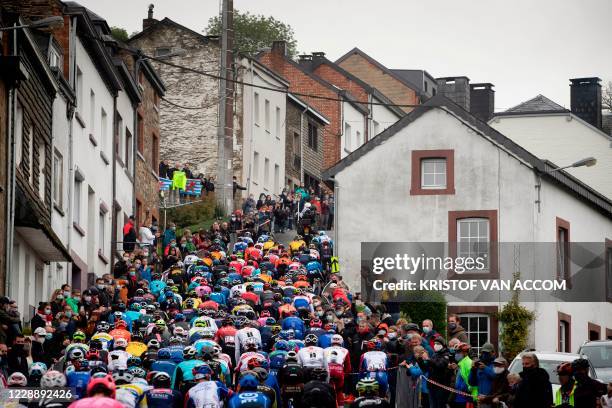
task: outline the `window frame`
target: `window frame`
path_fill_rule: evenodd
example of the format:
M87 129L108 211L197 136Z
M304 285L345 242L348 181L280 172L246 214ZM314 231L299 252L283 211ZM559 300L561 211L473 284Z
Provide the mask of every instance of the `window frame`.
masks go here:
M271 129L270 130L271 122L271 114L270 110L271 106L270 101L271 100L265 99L264 106L264 128L267 133L270 133Z
M352 144L352 128L350 124L346 122L344 124L344 141L345 141L344 146L344 150L346 153L350 153L353 151L351 150Z
M606 239L604 245L605 257L605 271L606 293L606 302L612 302L612 239Z
M46 193L46 175L47 171L46 167L47 153L47 144L45 141L41 141L38 145L38 168L36 172L38 180L38 189L39 197L43 203L45 203Z
M253 101L253 110L254 124L257 126L261 125L260 124L260 115L259 98L259 94L258 92L254 92Z
M319 131L318 126L310 121L309 120L307 125L308 131L308 147L312 149L313 151L318 152L318 133Z
M486 313L472 312L467 313L462 313L458 314L460 321L461 326L463 327L468 337L468 344L470 344L473 350L477 350L477 355L480 355L480 348L486 343L491 341L491 328L492 324L490 315ZM460 320L464 318L468 319L473 318L481 319L479 318L486 318L487 324L487 328L486 332L487 336L487 339L480 347L472 345L470 337L471 331L469 327L469 319L467 325L463 325ZM480 334L485 332L480 330L480 323L478 320L478 330L474 332ZM480 341L477 342L480 343Z
M23 161L23 151L24 129L24 111L22 103L17 98L15 106L15 118L14 131L16 136L15 141L15 159L16 167L19 169Z
M570 222L560 217L556 217L556 241L557 247L556 254L557 261L556 276L555 278L560 281L566 281L569 288L572 286L571 265L571 253L570 249L571 237ZM560 233L564 230L564 235L563 248L565 256L562 263L560 257Z
M566 352L571 353L571 337L572 329L571 322L572 320L571 315L558 311L557 337L557 352ZM565 340L563 351L561 348L561 324L562 322L566 324L564 336Z
M411 155L411 182L410 195L455 195L454 164L454 150L450 149L439 149L437 150L412 150ZM422 161L429 159L442 159L446 160L446 188L422 188Z
M53 155L53 162L52 166L53 178L52 184L53 190L52 199L53 205L61 211L63 211L63 193L64 189L63 182L63 174L64 176L63 167L63 155L55 148Z
M588 341L592 341L601 340L602 334L601 335L602 330L600 325L593 323L589 321L587 324L587 337ZM591 335L590 337L591 332L597 333L598 337L597 339L591 339Z
M423 158L420 162L421 170L421 189L447 189L447 169L448 163L445 158ZM425 185L425 174L432 174L434 177L434 181L435 183L436 176L440 174L444 174L445 183L442 185L433 185L429 186ZM428 162L434 164L434 173L429 173L425 171L425 166ZM435 165L441 162L444 166L444 173L438 173L435 169Z
M464 273L460 274L456 273L452 270L448 270L448 279L472 279L476 278L485 279L499 279L498 256L498 221L497 210L469 210L467 211L448 211L448 230L449 256L453 258L457 257L458 247L458 222L465 219L484 218L489 220L489 267L487 272L483 273Z

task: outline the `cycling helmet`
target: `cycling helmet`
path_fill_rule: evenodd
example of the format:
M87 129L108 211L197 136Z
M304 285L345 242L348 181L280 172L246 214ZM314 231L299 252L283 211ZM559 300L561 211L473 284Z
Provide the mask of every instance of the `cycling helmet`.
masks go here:
M166 360L171 358L171 354L169 350L167 349L160 349L158 353L158 359L161 360Z
M108 322L104 321L102 321L98 323L96 328L98 332L107 332L110 330L110 326Z
M344 342L342 335L334 334L331 339L331 344L335 346L342 346Z
M174 316L174 320L178 322L179 321L184 321L185 319L185 315L182 313L178 313Z
M310 327L316 327L320 328L322 327L322 323L320 319L316 318L312 318L309 324Z
M89 342L89 346L90 350L101 350L103 347L102 341L98 338L92 338Z
M169 343L171 345L178 345L182 344L183 341L181 337L176 336L172 336L171 338L170 336Z
M75 341L84 342L86 339L86 334L81 331L75 331L72 337L72 340Z
M159 320L155 321L155 324L158 328L163 329L166 327L166 322L162 319L157 319Z
M89 382L87 386L87 395L91 397L92 396L99 393L103 393L114 400L116 387L115 386L114 376L108 375L93 377Z
M135 291L135 295L140 297L144 296L145 292L142 288L140 288Z
M158 350L160 348L160 344L158 340L154 339L151 339L147 344L148 349L154 349Z
M253 337L250 337L246 339L245 345L245 349L248 350L257 350L259 346L258 340L257 339Z
M47 371L47 367L45 363L39 362L35 362L30 366L29 370L29 374L32 378L32 376L37 377L42 377Z
M90 348L90 349L86 354L85 358L88 360L93 361L100 360L100 354L98 350L96 349Z
M141 305L138 303L136 302L131 305L131 310L134 311L139 312L141 308Z
M365 396L374 395L378 394L379 386L378 382L373 378L368 377L360 380L359 381L356 388L360 396Z
M251 372L247 372L242 375L239 381L239 388L241 392L246 391L256 391L259 384L256 373Z
M9 376L7 380L7 384L10 388L11 386L15 387L26 387L28 381L26 377L23 373L19 372L14 372Z
M573 368L571 363L567 362L564 362L558 365L556 370L558 375L562 375L571 376L573 373Z
M115 327L116 329L121 328L126 329L127 327L127 323L123 320L117 320L115 323Z
M209 326L207 321L201 320L196 320L194 323L194 327L203 328L207 327Z
M252 370L257 376L260 382L264 382L267 378L269 374L267 369L264 369L266 368L259 366L261 367L256 367L252 369Z
M127 347L128 343L128 341L124 338L121 337L114 340L114 349L123 349Z
M315 367L311 369L310 374L311 379L325 382L327 380L328 374L326 369L321 367Z
M308 345L309 344L316 345L318 342L318 338L316 335L312 334L307 334L304 340L304 343Z
M272 317L268 317L267 319L266 317L265 324L267 326L272 326L276 324L276 319L275 319Z
M290 348L289 344L286 340L282 340L283 339L276 341L276 342L273 347L274 350L286 351L290 350Z
M40 386L44 388L58 388L65 387L67 383L66 378L64 374L58 371L54 370L49 370L42 376Z
M112 378L117 385L126 384L130 383L133 379L134 377L132 373L128 370L126 369L116 369L112 374Z
M196 357L197 353L197 351L195 347L191 346L186 346L183 351L183 355L185 359L191 359Z
M139 367L130 367L128 371L136 378L145 378L146 376L146 372L143 368Z
M203 364L199 366L194 368L193 368L192 372L193 374L193 378L196 380L204 379L208 379L212 376L213 372L212 368L207 364Z
M161 372L156 372L152 377L150 381L154 388L170 388L171 384L171 377L166 372L160 371Z
M186 335L186 332L184 328L179 326L177 327L175 327L174 330L173 334L176 336L182 336Z
M71 360L79 360L85 357L82 349L78 348L74 348L68 352L68 359Z
M127 366L130 367L140 367L142 366L142 362L140 358L138 357L132 356L127 359Z
M286 359L287 362L291 361L293 362L297 362L298 360L297 354L294 350L287 352Z

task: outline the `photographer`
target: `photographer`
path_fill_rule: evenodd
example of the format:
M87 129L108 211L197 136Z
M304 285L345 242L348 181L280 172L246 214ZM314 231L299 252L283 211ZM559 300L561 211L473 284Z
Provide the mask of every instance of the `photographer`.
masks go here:
M481 353L478 359L474 360L472 366L469 377L468 382L469 385L478 388L478 400L481 401L486 397L492 394L493 382L496 377L493 365L495 354L494 346L490 343L485 343L481 349ZM491 404L480 404L478 405L484 408L491 408Z

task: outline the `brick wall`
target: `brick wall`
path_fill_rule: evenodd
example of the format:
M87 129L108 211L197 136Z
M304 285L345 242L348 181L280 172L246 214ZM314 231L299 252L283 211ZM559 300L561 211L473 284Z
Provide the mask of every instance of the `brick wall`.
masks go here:
M195 174L202 173L207 177L217 173L218 84L216 79L152 61L154 67L166 86L167 90L165 98L179 105L189 107L198 107L198 109L182 109L162 101L160 108L160 159L164 159L174 164L189 164ZM161 24L129 43L142 49L145 54L154 55L158 47L179 48L186 50L186 55L173 57L168 60L173 63L217 74L219 67L219 45L217 41L207 41L200 37L179 28Z
M313 94L333 98L339 98L338 93L333 91L302 71L283 56L272 52L266 52L260 56L260 62L278 73L290 82L289 91L304 94ZM325 126L322 133L323 143L323 170L332 166L340 160L341 110L341 102L310 98L300 96L300 98L312 106L330 120L330 125Z
M361 56L357 54L353 54L343 61L338 64L339 66L380 91L392 101L397 104L404 104L409 105L418 104L418 98L415 91L407 86L403 83L395 78L389 75ZM413 108L402 108L405 112L410 112Z
M286 132L285 155L285 172L286 172L284 184L288 184L287 179L291 179L298 182L301 180L301 168L302 164L300 161L296 163L294 159L296 157L301 158L300 152L302 147L300 142L295 147L294 142L294 135L298 133L298 141L301 141L300 123L301 109L297 105L287 98L286 115Z
M6 234L6 219L7 193L8 186L7 183L7 134L5 125L7 122L7 97L8 90L4 82L0 78L0 142L0 163L4 163L0 168L0 252L0 285L0 295L4 295L5 269Z

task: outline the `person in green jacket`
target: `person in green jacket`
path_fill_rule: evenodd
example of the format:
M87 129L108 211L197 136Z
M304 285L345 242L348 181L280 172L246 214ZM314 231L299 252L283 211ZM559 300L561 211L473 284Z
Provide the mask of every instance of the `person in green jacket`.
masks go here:
M576 387L576 383L572 376L573 372L571 363L567 362L560 364L557 368L557 374L559 379L560 387L555 393L554 406L557 408L561 408L574 407L574 395Z
M461 343L456 348L455 359L456 363L451 363L450 368L457 370L456 374L455 389L472 394L472 398L463 395L455 394L454 400L451 406L454 408L464 408L467 404L477 400L478 392L478 386L470 386L468 380L473 363L470 357L469 358L470 345L465 343Z
M73 311L73 313L78 313L78 303L80 296L74 296L71 290L71 289L70 285L66 284L64 284L61 288L65 303L70 306Z

